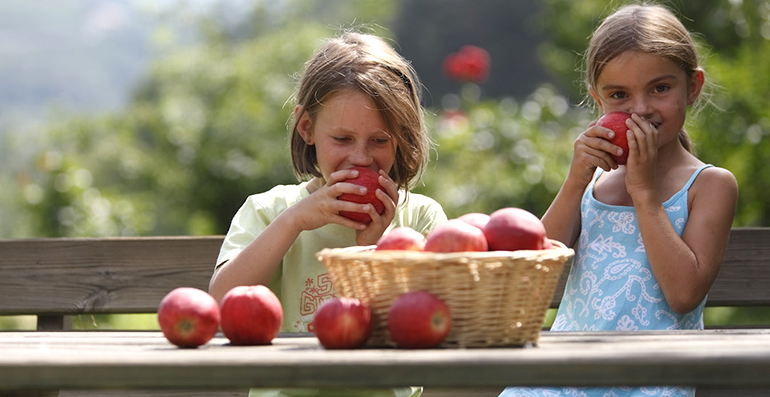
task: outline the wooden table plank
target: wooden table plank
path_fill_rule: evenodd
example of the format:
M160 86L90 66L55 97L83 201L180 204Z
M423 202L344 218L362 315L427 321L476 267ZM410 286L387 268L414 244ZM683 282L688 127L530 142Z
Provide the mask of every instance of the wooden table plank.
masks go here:
M613 333L566 333L544 332L537 347L521 348L446 349L411 350L391 349L367 349L340 351L324 351L314 337L278 338L269 346L232 346L220 335L203 347L196 349L179 349L169 344L159 332L0 332L0 390L77 388L82 389L188 388L291 387L384 387L411 385L438 387L490 387L512 385L546 386L633 385L676 384L680 385L757 387L770 385L770 330L708 330L703 331L635 332Z

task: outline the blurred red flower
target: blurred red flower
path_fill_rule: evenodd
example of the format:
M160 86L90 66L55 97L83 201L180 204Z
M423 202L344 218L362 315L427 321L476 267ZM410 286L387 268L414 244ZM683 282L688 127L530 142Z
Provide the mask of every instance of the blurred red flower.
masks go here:
M444 59L443 66L443 72L448 78L465 82L470 82L479 83L485 80L488 76L490 64L490 57L488 52L482 48L471 45L467 45L462 47L459 51L449 55Z

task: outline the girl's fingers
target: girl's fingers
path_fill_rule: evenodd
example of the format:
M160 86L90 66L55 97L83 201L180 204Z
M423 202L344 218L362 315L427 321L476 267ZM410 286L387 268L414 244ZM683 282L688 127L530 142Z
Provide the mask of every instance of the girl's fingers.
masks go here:
M380 176L378 180L379 184L383 188L383 192L395 203L397 203L399 195L397 186L383 170L380 170L379 174Z
M339 182L358 177L359 171L352 169L345 169L339 170L331 173L329 179L326 184L327 186L331 186Z
M617 164L609 153L617 152L618 147L603 138L585 138L575 146L575 155L579 161L592 169L596 167L600 167L606 171L617 168Z
M629 151L634 153L638 156L653 157L657 154L658 138L658 131L653 125L644 118L636 114L632 114L632 122L629 126L630 131L627 136L629 145Z

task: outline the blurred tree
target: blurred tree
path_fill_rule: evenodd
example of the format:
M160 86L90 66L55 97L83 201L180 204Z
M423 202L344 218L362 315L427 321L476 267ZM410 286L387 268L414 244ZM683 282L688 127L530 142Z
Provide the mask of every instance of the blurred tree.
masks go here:
M249 18L235 24L224 24L216 13L198 16L204 43L177 50L156 64L125 113L96 117L66 118L50 125L50 147L39 156L39 173L19 179L42 235L204 234L226 232L229 220L247 194L262 191L278 183L293 183L284 128L291 109L283 107L293 87L292 77L320 39L335 31L327 27L338 13L339 20L356 15L368 15L366 22L391 20L396 10L392 3L349 2L338 0L329 3L295 2L277 11L268 5L254 8ZM429 121L438 144L438 154L419 191L437 197L451 215L472 211L489 211L512 204L542 214L558 188L571 156L571 142L591 117L570 105L581 96L578 65L590 32L610 9L601 1L543 0L549 40L540 50L545 64L575 88L565 96L550 85L535 89L522 99L484 100L483 95L495 81L493 72L486 83L457 85L462 93L447 93ZM768 204L762 198L770 177L749 179L752 171L762 173L767 127L766 90L755 90L768 68L766 44L767 22L760 23L755 15L767 15L767 2L726 3L696 14L723 24L701 26L726 28L741 38L739 50L711 53L707 70L724 88L715 92L714 100L724 111L709 108L688 124L704 160L732 169L741 182L741 198L736 225L767 224ZM311 13L323 24L299 23L296 16ZM408 20L415 5L406 0L400 15ZM433 70L420 70L421 76L440 74L441 57ZM373 24L377 34L388 35L387 28ZM682 1L683 10L699 8ZM491 71L495 71L495 53L491 53ZM358 4L353 12L344 5ZM459 49L450 48L443 57Z
M294 182L288 155L285 124L292 109L284 107L294 85L291 74L296 71L327 31L314 24L289 32L266 34L255 40L235 45L213 42L179 51L156 64L148 80L142 85L128 109L123 114L69 119L51 125L49 149L40 156L38 183L45 195L32 207L41 214L41 227L46 235L201 234L224 233L232 216L248 194L265 190L275 184Z
M196 20L202 42L167 51L168 55L154 64L148 77L137 89L132 101L125 111L110 115L79 117L62 117L48 126L46 149L39 153L36 170L18 182L25 199L34 216L34 228L40 236L150 235L183 234L224 234L232 217L249 194L265 191L276 184L296 182L290 162L286 126L291 111L289 98L293 92L295 74L323 38L338 33L341 28L356 27L387 35L381 26L365 21L329 27L333 9L341 12L336 17L355 22L351 15L363 15L373 19L388 19L395 11L392 2L335 1L330 3L287 0L278 7L269 1L255 6L248 17L227 23L229 10L215 7L210 13L187 15ZM306 15L317 16L308 23ZM166 37L164 44L175 41Z
M484 96L496 98L513 97L522 100L544 83L557 81L539 61L537 53L539 44L545 39L535 22L542 11L541 1L521 0L491 1L435 0L401 0L399 16L394 22L393 31L403 55L413 61L427 88L426 103L428 107L439 107L444 95L458 92L461 87L456 81L446 79L440 72L444 57L466 45L473 45L481 47L488 51L491 57L489 84L484 86Z
M560 187L567 173L571 159L573 141L589 122L589 114L584 110L569 106L568 101L551 86L543 85L522 101L511 97L500 100L480 100L478 86L467 82L457 99L457 106L443 109L428 120L437 143L437 158L430 166L424 180L426 185L415 190L434 198L444 205L447 215L451 218L470 212L490 213L502 207L517 207L526 209L541 217Z
M708 108L697 117L692 119L689 125L699 155L705 161L720 165L731 170L738 180L740 190L735 224L742 226L770 226L770 200L766 199L770 188L770 167L766 166L770 153L770 34L768 38L756 43L744 42L737 49L734 57L714 56L707 66L711 76L721 86L714 99L717 108Z

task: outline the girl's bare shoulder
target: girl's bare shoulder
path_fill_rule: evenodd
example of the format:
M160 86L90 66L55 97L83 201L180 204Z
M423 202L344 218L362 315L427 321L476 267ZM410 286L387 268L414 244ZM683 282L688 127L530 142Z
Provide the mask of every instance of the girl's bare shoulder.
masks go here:
M738 189L738 184L734 175L728 170L724 168L714 166L704 169L698 176L693 185L696 195L708 198L710 201L721 197L724 201L723 204L734 203L737 201Z
M698 178L702 183L709 187L718 187L729 188L737 190L738 186L735 176L728 170L724 168L713 166L715 167L708 167L702 171Z

